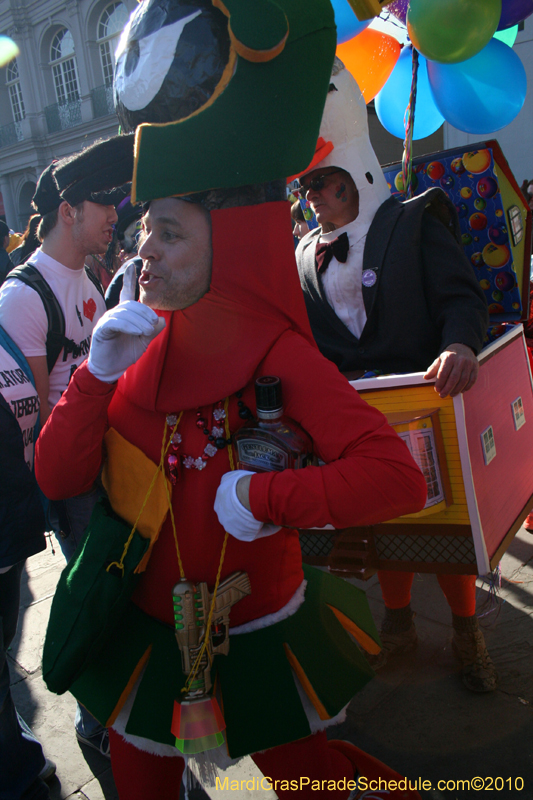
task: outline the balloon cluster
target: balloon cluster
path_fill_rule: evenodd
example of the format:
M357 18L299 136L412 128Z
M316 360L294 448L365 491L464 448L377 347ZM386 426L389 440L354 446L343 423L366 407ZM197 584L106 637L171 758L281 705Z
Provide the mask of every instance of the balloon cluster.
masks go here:
M387 7L390 14L406 27L412 45L403 48L394 37L370 28L347 13L351 9L347 0L332 0L339 34L337 54L357 81L367 103L375 97L376 112L383 126L394 136L404 139L404 114L410 99L412 74L412 47L420 53L417 80L417 95L413 139L423 138L436 131L445 120L458 129L473 134L491 133L509 124L518 114L524 103L527 86L526 74L522 62L512 48L518 28L516 24L533 13L533 0L393 0Z

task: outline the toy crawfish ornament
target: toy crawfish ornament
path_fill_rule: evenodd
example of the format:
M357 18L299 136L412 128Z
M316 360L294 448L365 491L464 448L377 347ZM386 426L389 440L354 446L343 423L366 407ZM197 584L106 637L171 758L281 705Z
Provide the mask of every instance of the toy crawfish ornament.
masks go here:
M173 602L176 637L181 654L183 671L187 678L184 690L185 695L181 703L175 702L171 731L176 737L176 746L183 754L190 755L218 747L223 741L224 720L216 698L208 694L212 688L211 671L213 655L227 655L229 651L229 613L232 606L245 596L251 593L250 583L247 573L241 571L234 573L220 583L211 594L205 582L195 584L183 578L173 587Z

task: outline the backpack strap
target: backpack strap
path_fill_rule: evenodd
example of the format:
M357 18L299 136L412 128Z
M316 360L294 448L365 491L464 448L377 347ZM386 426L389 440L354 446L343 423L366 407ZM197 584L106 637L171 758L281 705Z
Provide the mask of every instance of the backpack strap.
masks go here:
M87 276L91 281L97 289L104 300L105 300L104 292L101 284L99 280L89 267L85 266L85 271Z
M48 329L46 342L48 374L50 374L57 360L62 349L67 345L74 344L65 335L65 321L63 312L57 299L46 280L35 266L28 262L11 271L9 278L15 278L35 290L42 300L48 322Z

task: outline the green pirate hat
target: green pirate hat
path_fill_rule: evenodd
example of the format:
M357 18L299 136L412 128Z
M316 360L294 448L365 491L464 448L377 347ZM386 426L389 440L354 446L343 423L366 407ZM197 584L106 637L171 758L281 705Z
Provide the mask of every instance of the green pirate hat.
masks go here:
M328 0L143 0L132 15L119 43L115 79L115 104L123 131L136 131L132 201L144 201L160 197L185 195L211 189L267 182L303 171L314 154L336 46L336 33L333 10Z

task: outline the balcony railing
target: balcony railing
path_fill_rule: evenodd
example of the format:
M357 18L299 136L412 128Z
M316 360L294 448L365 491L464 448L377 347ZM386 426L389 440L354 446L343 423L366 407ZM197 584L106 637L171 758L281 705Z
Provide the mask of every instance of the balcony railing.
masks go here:
M51 134L71 128L82 123L81 108L81 100L74 100L69 102L52 104L44 108L48 131Z
M97 118L113 114L115 114L113 94L113 86L102 85L91 90L91 97L93 114L93 118Z
M19 122L13 122L0 128L0 148L6 147L17 143L24 139L21 123Z

